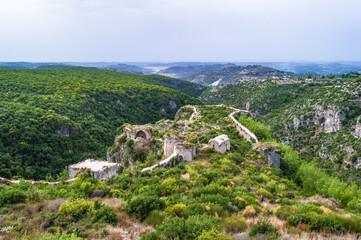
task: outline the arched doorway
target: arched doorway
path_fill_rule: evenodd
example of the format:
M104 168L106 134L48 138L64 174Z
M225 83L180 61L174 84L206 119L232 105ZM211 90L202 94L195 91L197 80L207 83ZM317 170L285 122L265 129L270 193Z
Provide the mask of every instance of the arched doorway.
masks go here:
M140 137L144 139L146 139L146 135L144 131L138 131L136 134L136 138Z

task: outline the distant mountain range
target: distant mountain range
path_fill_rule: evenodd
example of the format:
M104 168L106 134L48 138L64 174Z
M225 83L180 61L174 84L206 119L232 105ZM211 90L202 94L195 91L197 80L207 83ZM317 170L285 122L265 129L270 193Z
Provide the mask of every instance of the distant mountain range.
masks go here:
M229 63L219 62L168 62L164 63L154 62L41 62L0 62L0 68L25 69L35 69L42 66L56 65L65 66L69 66L92 67L101 69L105 69L113 71L130 73L145 74L156 74L174 77L186 80L194 80L197 74L201 72L214 71L237 66L259 65L286 72L292 72L298 74L306 74L311 73L319 75L324 75L335 74L333 75L343 74L351 72L361 72L361 62L339 61L341 62L233 62Z

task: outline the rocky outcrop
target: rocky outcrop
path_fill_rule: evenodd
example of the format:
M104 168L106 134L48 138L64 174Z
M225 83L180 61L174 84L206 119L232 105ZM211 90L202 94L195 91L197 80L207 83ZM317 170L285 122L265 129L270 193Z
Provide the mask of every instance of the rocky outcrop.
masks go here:
M323 131L327 133L335 132L341 130L343 126L342 125L342 121L345 120L345 115L342 111L338 110L333 106L326 110L324 110L322 106L318 105L316 106L315 123L318 124L323 125Z
M297 130L298 130L300 125L302 124L301 120L296 117L294 117L293 122L293 127Z
M224 134L209 140L208 145L210 148L214 149L214 151L221 153L226 153L229 149L230 151L230 141L227 135Z
M89 169L94 178L100 180L106 180L112 177L114 177L118 176L118 172L119 164L117 163L111 163L104 161L100 161L92 159L88 159L84 161L73 165L68 166L69 175L69 179L71 179L75 177L77 173L81 172L85 172L86 169Z
M358 138L360 138L361 136L361 128L360 115L357 119L356 124L355 131L353 135Z

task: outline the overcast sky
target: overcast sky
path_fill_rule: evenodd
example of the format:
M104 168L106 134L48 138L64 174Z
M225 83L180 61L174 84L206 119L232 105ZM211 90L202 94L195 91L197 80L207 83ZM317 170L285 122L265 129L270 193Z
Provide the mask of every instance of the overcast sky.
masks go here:
M361 61L361 0L355 0L0 0L0 61L210 61L337 61L342 60Z

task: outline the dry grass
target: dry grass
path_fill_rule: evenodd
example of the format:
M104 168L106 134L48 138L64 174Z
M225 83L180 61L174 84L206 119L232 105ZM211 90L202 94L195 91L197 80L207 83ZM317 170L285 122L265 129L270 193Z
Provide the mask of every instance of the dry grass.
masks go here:
M284 239L301 240L353 240L360 239L356 236L358 235L352 234L338 235L330 234L322 235L318 233L303 233L300 235L290 235L289 234L290 238L286 238Z
M249 206L251 205L247 206L243 212L242 211L242 216L246 218L251 218L256 216L257 215L256 211L253 206Z
M281 220L274 216L269 217L268 219L273 226L280 230L281 233L283 234L287 233L287 232L289 225L287 221Z

